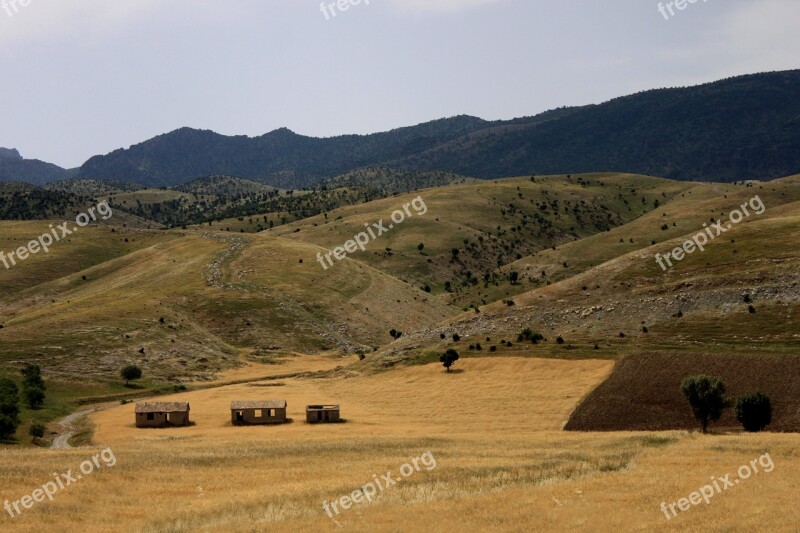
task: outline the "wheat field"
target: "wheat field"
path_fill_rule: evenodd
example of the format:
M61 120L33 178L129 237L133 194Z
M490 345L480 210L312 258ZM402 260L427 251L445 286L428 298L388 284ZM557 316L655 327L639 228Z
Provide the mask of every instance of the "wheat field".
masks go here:
M303 368L303 358L291 358L283 372L280 364L239 369L219 381L266 377L263 381L230 384L158 399L190 401L194 426L170 429L135 429L132 403L93 414L93 446L68 450L21 449L4 451L0 471L3 500L18 500L52 479L54 473L77 471L80 464L101 450L110 448L117 463L98 469L17 517L2 516L2 529L17 531L104 531L122 528L132 531L413 531L493 530L498 531L586 531L675 529L684 531L797 530L798 520L793 505L799 482L795 435L699 435L687 432L582 434L560 431L576 403L611 372L614 362L594 360L566 361L525 358L465 359L448 374L438 365L406 367L376 374L363 374L348 367L348 360L309 359L308 369L338 368L327 377L280 379ZM710 476L722 476L766 452L774 459L774 470L756 476L668 521L660 509L661 501L674 502L706 484ZM287 399L291 423L270 427L233 427L227 409L232 399ZM374 500L328 516L323 506L390 472L396 479L402 466L429 451L435 460L435 468L423 468L380 492ZM341 404L345 424L309 425L304 422L304 405L321 402Z

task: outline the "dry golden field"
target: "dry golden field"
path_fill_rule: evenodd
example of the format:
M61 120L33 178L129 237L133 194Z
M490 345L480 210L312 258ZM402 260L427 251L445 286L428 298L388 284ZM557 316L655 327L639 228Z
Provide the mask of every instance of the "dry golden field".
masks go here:
M800 523L795 501L800 485L796 434L705 435L683 432L570 433L560 430L578 401L611 373L613 361L498 358L460 360L449 375L438 364L400 368L378 374L362 374L347 367L351 360L294 357L284 365L251 366L221 377L221 383L269 375L273 378L194 391L165 398L191 402L193 427L172 429L135 429L132 403L93 414L94 445L70 450L4 449L0 469L2 500L18 500L66 470L78 471L78 465L103 449L111 448L117 464L101 468L15 518L2 516L3 531L110 531L650 531L660 529L687 531L797 531ZM661 501L672 503L766 453L774 460L774 470L757 475L668 521L660 509ZM322 502L336 500L388 472L396 479L402 465L430 450L436 467L425 467L381 492L371 504L360 504L329 519ZM287 399L291 423L274 427L231 427L228 406L232 399ZM303 421L305 404L339 402L346 423L310 426ZM279 378L303 370L323 370L342 366L324 378Z

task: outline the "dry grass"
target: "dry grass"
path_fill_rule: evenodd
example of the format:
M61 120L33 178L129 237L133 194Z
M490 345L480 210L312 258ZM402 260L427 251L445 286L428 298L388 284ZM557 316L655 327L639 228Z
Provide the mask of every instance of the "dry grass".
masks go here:
M40 503L13 521L14 531L37 531L57 527L64 531L335 531L341 526L356 531L548 530L559 531L651 530L668 525L687 530L796 530L797 514L792 504L797 485L796 435L777 435L696 437L685 432L581 434L558 431L577 401L610 373L612 362L496 358L458 361L460 372L445 374L438 365L411 367L382 374L342 376L324 380L281 380L283 387L259 387L246 383L173 396L191 402L195 427L165 430L137 430L132 425L132 404L95 414L95 447L65 451L15 450L4 453L0 474L3 499L17 499L50 479L53 473L74 469L97 449L110 445L119 462L79 481L49 503ZM668 523L659 509L660 502L687 496L714 475L723 475L768 450L775 461L775 471L755 477L720 496L709 506L697 507ZM375 502L345 511L333 521L323 512L322 503L340 497L388 471L396 476L400 466L430 449L438 464L430 472L423 469L383 492ZM227 406L231 399L287 398L293 423L277 427L230 427ZM302 419L304 404L322 401L341 402L346 423L327 426L307 426ZM3 527L13 524L6 514Z

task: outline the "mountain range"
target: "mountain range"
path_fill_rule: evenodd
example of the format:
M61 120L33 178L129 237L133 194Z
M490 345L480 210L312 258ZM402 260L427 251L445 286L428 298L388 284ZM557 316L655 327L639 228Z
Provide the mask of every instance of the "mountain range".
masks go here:
M72 177L132 182L152 187L174 187L200 177L215 175L237 176L288 189L312 186L321 180L373 165L415 171L443 171L483 179L515 175L615 171L654 175L680 180L732 182L749 179L772 179L800 172L800 70L740 76L693 87L650 90L595 105L559 108L535 116L503 121L489 121L469 116L458 116L369 135L345 135L328 138L307 137L282 128L257 137L223 135L207 130L181 128L127 148L92 157L78 169L68 170L40 161L23 159L16 150L0 149L0 181L23 181L40 184Z

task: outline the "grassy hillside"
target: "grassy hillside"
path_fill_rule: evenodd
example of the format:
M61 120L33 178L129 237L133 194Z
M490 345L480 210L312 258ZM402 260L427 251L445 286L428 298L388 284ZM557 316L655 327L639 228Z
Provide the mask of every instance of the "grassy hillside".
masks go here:
M97 381L117 383L119 368L132 361L142 366L149 380L174 382L206 379L221 369L241 364L245 355L260 361L272 353L371 350L386 342L391 327L410 331L453 315L445 305L368 266L353 262L342 265L333 275L323 274L317 263L299 260L313 255L315 249L309 245L283 239L223 236L207 233L146 233L123 246L121 233L99 228L84 240L64 244L57 255L37 257L39 261L10 272L14 275L7 281L11 294L0 307L4 327L0 332L1 364L14 367L22 360L41 364L48 377L68 379L76 375L90 376ZM64 277L63 257L72 273ZM60 268L60 275L47 269ZM104 255L92 250L95 245Z
M386 228L391 224L390 215L419 196L428 210L423 216L410 207L411 217L369 244L369 250L351 256L419 287L429 286L434 294L453 293L452 300L460 304L478 303L476 298L460 297L473 286L501 284L504 274L495 272L497 268L532 254L603 232L649 213L657 206L690 189L693 185L642 176L614 174L595 174L574 177L560 176L525 177L454 185L419 191L361 205L345 207L271 230L269 234L280 235L316 244L330 250L343 244L370 224L383 220Z

